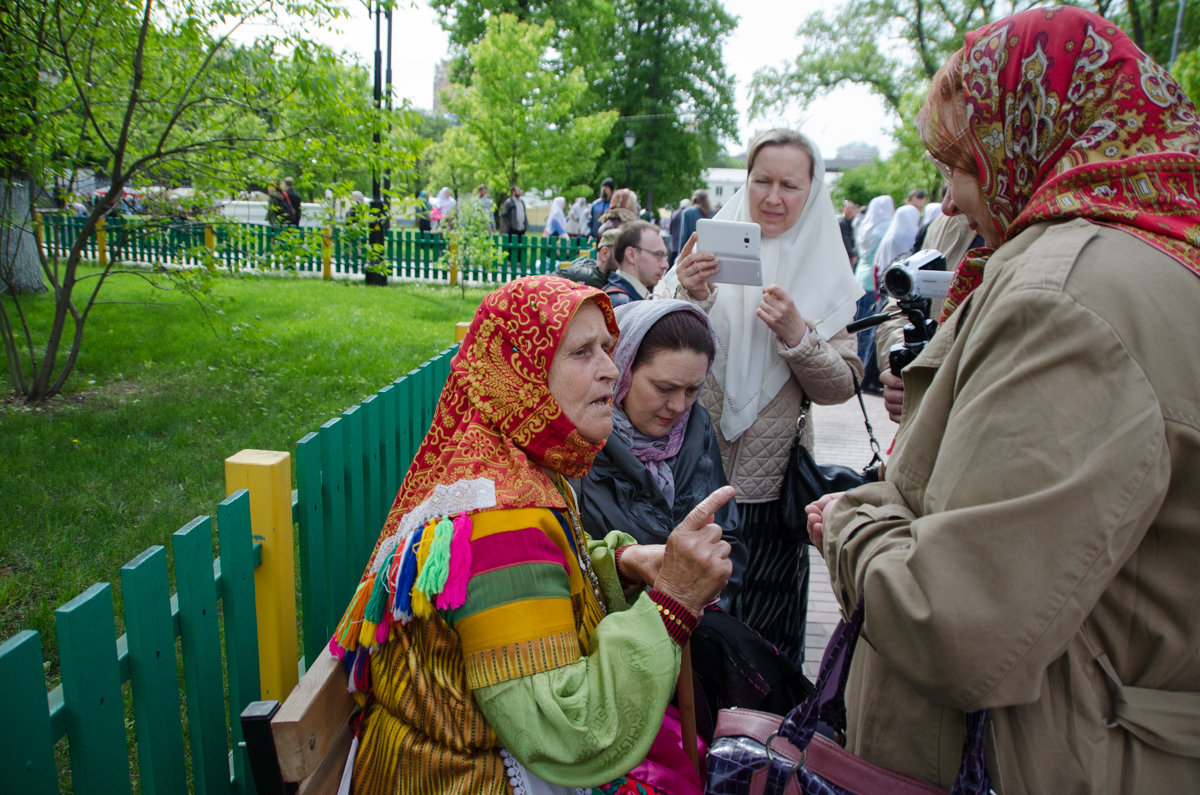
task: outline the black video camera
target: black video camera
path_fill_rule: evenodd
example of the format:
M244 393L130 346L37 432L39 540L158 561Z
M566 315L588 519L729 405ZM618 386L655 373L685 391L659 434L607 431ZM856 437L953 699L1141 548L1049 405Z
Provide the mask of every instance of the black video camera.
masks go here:
M919 354L936 330L937 323L929 317L933 300L945 298L953 274L946 271L947 262L943 254L935 249L923 249L908 257L892 264L883 273L882 280L884 291L897 300L899 312L874 314L848 325L847 330L854 333L879 324L900 314L906 315L910 321L904 328L904 342L893 346L889 351L889 369L896 375Z

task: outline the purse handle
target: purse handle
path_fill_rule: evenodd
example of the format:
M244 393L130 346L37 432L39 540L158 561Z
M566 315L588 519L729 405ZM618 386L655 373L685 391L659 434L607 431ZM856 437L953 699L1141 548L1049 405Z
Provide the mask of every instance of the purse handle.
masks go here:
M823 721L844 737L846 726L845 690L853 655L864 621L863 599L861 595L854 611L848 619L842 620L832 634L825 650L815 685L809 696L789 712L777 733L801 751L806 750L816 731L819 721ZM965 795L969 793L987 793L990 788L984 749L984 733L987 709L966 714L966 731L960 768L950 795Z
M883 463L881 452L881 447L876 437L866 409L859 380L853 368L849 367L854 386L856 398L859 403L873 456L869 463L864 467L864 471L877 467ZM796 436L798 441L801 435L811 408L811 401L805 392L801 400L801 409L796 421Z

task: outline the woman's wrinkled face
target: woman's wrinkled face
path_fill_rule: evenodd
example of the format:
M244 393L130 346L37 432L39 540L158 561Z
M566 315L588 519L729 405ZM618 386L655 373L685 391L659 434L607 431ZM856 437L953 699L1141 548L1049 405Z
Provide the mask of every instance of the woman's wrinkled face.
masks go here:
M790 144L770 144L759 150L748 175L748 203L751 219L760 225L762 236L766 238L779 236L792 227L800 217L811 188L812 161L807 152L799 146Z
M610 357L615 341L609 331L602 311L592 300L583 303L576 312L557 349L548 374L548 386L551 394L584 439L593 443L604 443L611 432L613 391L618 372Z
M642 361L633 371L629 390L624 399L622 406L631 423L641 434L653 438L666 436L681 415L693 405L707 374L709 363L708 355L687 349L660 349Z

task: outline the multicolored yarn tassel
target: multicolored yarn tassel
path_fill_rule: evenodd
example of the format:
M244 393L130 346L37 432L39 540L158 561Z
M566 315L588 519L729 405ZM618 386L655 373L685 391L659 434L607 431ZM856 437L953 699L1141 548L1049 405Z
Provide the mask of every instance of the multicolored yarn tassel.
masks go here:
M421 541L416 550L417 581L411 589L412 607L413 615L428 619L433 613L433 607L426 594L419 586L420 578L425 568L433 543L436 539L436 525L432 521L424 526Z
M445 585L449 572L451 545L454 529L453 524L449 518L445 517L438 522L435 528L434 539L427 556L422 565L415 587L431 600L441 592Z
M411 621L413 617L411 592L416 578L418 569L417 560L417 549L423 539L424 527L419 527L407 540L403 552L400 556L400 565L392 587L394 598L392 613L394 621L405 623Z
M453 521L453 536L451 544L448 575L444 586L436 601L437 608L443 610L458 608L465 603L467 595L467 585L470 577L471 563L471 544L472 522L463 511Z
M350 605L339 623L330 641L329 647L332 654L340 659L348 652L355 650L358 646L359 635L367 603L371 595L372 581L365 581L359 585L351 601Z

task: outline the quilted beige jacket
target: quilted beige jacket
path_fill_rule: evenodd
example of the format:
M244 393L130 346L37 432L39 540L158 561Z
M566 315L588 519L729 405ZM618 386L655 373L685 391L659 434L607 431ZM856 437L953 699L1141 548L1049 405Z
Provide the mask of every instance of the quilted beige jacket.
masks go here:
M726 474L736 491L738 503L761 503L777 499L788 453L795 437L796 421L800 413L803 397L806 393L812 403L826 405L843 402L855 395L851 369L861 380L863 363L858 359L855 338L843 330L827 341L810 328L804 339L794 348L786 348L782 341L776 338L776 353L790 365L792 377L746 431L733 441L726 440L720 430L723 399L723 390L710 373L699 400L710 413L715 428ZM810 417L802 431L803 442L811 450L813 441L812 421ZM706 311L711 307L716 291L705 302L693 302ZM676 295L682 300L692 300L681 286Z

